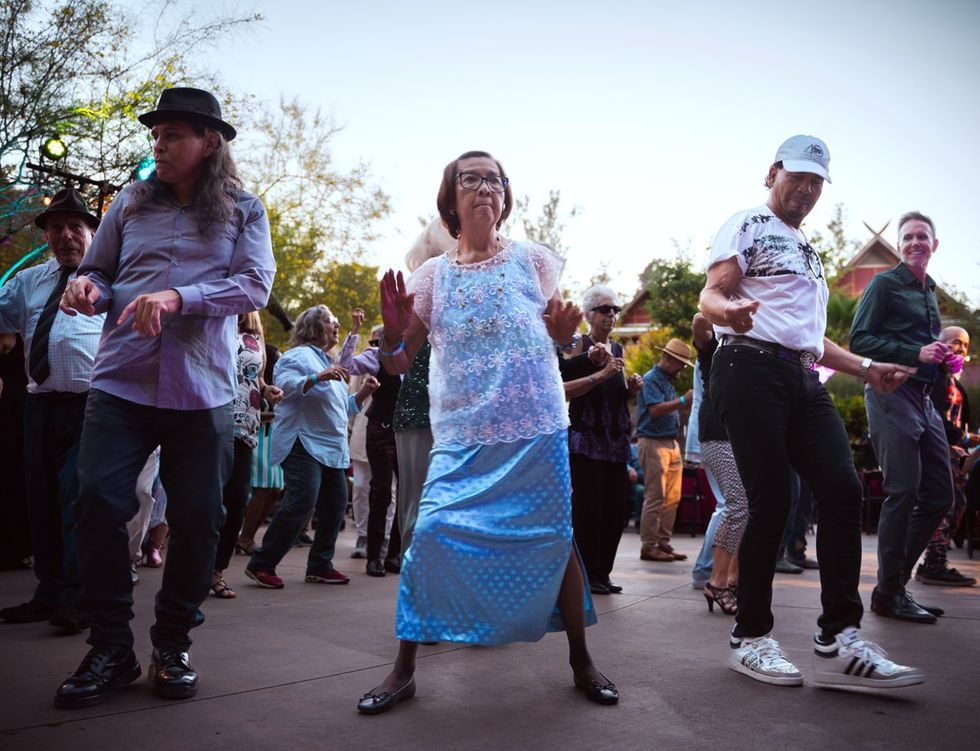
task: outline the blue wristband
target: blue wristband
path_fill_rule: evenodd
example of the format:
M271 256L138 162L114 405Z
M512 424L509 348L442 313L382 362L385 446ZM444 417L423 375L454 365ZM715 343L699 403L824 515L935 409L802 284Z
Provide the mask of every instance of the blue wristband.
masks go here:
M679 396L679 402L681 406L686 406L686 400L684 395Z
M380 354L384 356L394 356L404 351L405 347L404 339L401 339L397 347L393 351L387 352L382 351L379 349Z
M313 385L314 384L315 385L318 381L316 373L310 373L309 377Z

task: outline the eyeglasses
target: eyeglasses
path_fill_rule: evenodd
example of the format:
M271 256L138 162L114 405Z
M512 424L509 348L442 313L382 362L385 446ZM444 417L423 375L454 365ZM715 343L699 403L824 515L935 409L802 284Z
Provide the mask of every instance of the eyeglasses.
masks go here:
M478 190L483 182L485 183L490 191L496 193L503 193L509 183L509 179L495 175L485 176L470 172L461 172L457 174L457 178L461 187L467 190Z
M369 346L376 347L380 346L381 342L381 340L376 338L374 339L370 339L368 342Z
M619 315L622 309L620 306L612 305L606 305L594 306L590 312L597 312L603 315Z
M818 254L809 244L799 246L803 252L809 269L814 278L819 280L824 278L823 268L822 263Z

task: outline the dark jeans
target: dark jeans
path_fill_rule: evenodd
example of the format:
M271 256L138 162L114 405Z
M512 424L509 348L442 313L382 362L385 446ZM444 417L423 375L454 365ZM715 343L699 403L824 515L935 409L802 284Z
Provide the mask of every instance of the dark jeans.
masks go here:
M883 489L887 496L881 508L878 526L878 588L884 595L904 594L904 583L953 501L953 486L948 443L941 419L929 396L924 395L920 387L907 383L891 394L881 395L866 389L865 402L871 439L883 473Z
M397 453L393 429L380 421L369 418L366 434L366 451L372 474L369 492L369 510L367 544L367 560L380 558L384 537L388 508L393 501L392 482L398 475ZM393 519L389 536L387 555L388 559L398 559L401 553L401 539L397 513Z
M572 520L574 537L591 583L603 583L609 579L626 520L629 514L626 495L627 487L626 463L597 460L573 452L569 457L572 489Z
M325 466L312 457L297 438L289 454L282 463L285 491L282 503L276 511L264 535L261 547L253 555L248 565L253 570L273 570L293 547L314 509L318 520L313 543L308 555L307 573L326 573L332 569L336 540L342 523L347 501L346 470Z
M237 437L234 441L234 456L230 476L224 487L222 501L226 514L220 533L214 569L223 572L229 565L242 523L251 488L250 482L253 449Z
M813 503L812 493L807 485L801 481L794 471L794 490L787 522L778 556L781 558L787 552L792 556L797 558L805 556L806 546L806 531L812 521Z
M858 590L861 555L860 520L862 496L842 418L815 373L770 354L742 345L719 347L713 359L709 395L726 424L736 461L749 501L749 517L739 550L738 614L733 634L750 638L765 635L773 629L772 586L775 566L791 503L793 469L811 487L816 503L818 529L816 547L820 565L822 615L817 619L825 637L834 635L849 626L859 627L863 610Z
M31 541L34 557L34 572L38 582L33 598L39 604L61 606L74 605L79 593L80 581L76 544L75 517L78 492L78 456L87 394L28 394L25 401L24 422L24 454Z
M232 459L232 403L207 410L176 410L145 406L94 389L88 397L79 455L79 481L77 544L83 584L78 606L94 620L89 641L93 646L133 646L133 635L128 622L133 618L127 523L137 512L138 502L135 492L137 477L157 444L161 447L161 479L168 496L167 518L170 528L167 560L155 606L156 621L150 633L154 647L171 646L186 652L190 645L189 630L205 621L200 606L208 594L224 510L220 500Z

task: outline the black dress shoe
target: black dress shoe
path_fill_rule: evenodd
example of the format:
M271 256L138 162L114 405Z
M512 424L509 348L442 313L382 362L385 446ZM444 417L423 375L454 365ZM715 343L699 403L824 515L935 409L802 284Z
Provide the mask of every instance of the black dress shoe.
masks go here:
M366 566L366 571L367 575L377 577L384 577L386 574L386 570L385 565L380 558L369 560Z
M188 653L173 647L162 647L153 650L149 678L155 694L161 698L174 699L183 699L193 697L197 692L199 678L195 670L190 666Z
M575 675L574 680L575 685L579 690L583 691L590 700L597 703L606 705L617 704L619 695L615 685L603 676L603 682L595 680L590 681Z
M88 707L102 703L119 687L130 683L138 678L141 672L141 668L132 649L128 647L95 647L89 651L74 674L63 683L57 690L54 702L56 707L63 709L74 709Z
M52 617L57 610L57 606L41 604L33 600L18 605L0 609L0 619L8 623L19 624L45 621Z
M88 617L76 608L69 606L60 609L54 613L48 622L50 625L71 633L76 633L90 626L91 622Z
M603 595L607 595L611 593L609 589L604 583L598 582L590 583L589 587L591 594Z
M924 605L914 600L910 594L906 591L905 597L916 606L929 613L937 617L945 615L945 611L943 608L936 606L930 606Z
M401 558L390 557L385 559L384 564L384 568L386 572L394 574L400 574L401 568Z
M617 594L623 592L623 587L619 585L613 583L608 579L603 583L610 593L615 593Z
M378 714L389 711L399 702L408 700L414 697L416 692L416 685L413 677L410 681L400 688L392 692L380 691L374 689L363 696L357 704L358 711L367 714Z
M935 623L937 619L935 615L922 609L907 594L893 595L883 595L875 588L872 593L871 606L872 612L882 616L888 617L907 622L930 623Z

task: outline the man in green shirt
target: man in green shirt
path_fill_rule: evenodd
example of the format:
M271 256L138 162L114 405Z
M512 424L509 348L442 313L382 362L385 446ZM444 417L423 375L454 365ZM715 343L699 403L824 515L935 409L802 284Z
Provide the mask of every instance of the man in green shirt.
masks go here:
M915 375L895 391L887 395L865 388L865 401L872 443L883 473L886 498L882 506L878 528L878 582L872 596L871 611L900 620L933 623L942 610L920 606L905 590L911 571L954 497L948 448L942 421L929 396L941 365L951 354L949 346L938 340L941 326L934 281L925 271L938 246L933 221L919 212L908 212L899 219L899 248L902 260L897 266L874 277L862 296L852 325L850 343L852 352L878 360L919 367Z

